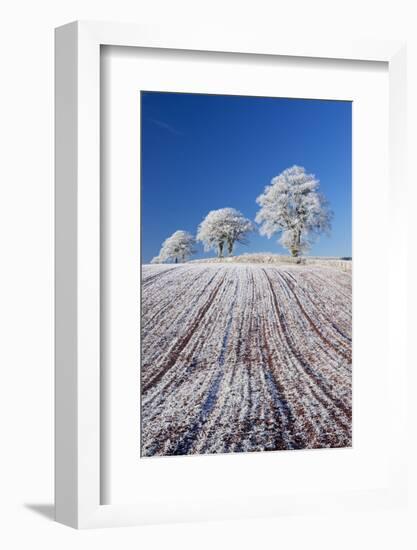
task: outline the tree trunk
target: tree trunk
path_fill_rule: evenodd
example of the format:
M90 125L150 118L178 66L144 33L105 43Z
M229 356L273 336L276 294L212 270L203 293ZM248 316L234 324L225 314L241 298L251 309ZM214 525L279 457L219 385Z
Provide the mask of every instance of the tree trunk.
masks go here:
M178 261L178 259L176 256L175 258L175 262L177 265Z
M218 243L218 257L223 257L223 248L224 244L222 241Z
M234 242L231 240L229 240L228 243L228 251L229 255L232 255L233 251Z
M301 231L300 229L296 231L291 249L291 253L293 257L298 257L300 252L301 244Z

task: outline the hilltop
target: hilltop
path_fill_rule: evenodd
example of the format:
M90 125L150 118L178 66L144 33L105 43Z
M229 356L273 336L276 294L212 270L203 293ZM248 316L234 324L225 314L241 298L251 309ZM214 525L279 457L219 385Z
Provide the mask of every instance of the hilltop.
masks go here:
M186 263L200 264L213 263L238 263L261 264L273 264L318 265L330 267L337 267L347 271L351 271L352 262L351 258L336 257L305 256L296 258L286 255L275 254L265 252L267 253L249 253L236 256L229 256L221 258L215 257L193 260Z

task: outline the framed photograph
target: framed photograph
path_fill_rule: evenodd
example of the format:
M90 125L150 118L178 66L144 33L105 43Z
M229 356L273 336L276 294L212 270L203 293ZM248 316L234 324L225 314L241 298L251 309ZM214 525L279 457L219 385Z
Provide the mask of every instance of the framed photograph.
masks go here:
M142 252L141 313L141 457L147 457L352 447L351 150L352 103L348 101L142 91L141 96L141 248ZM296 158L328 176L322 182L302 166L292 164ZM277 165L285 167L267 186L262 185ZM271 245L267 239L275 235L280 238Z
M207 29L179 30L104 23L75 22L56 30L56 520L77 528L208 519L252 517L323 510L402 505L406 495L405 457L406 297L398 291L398 280L406 281L406 250L398 247L398 237L404 229L405 47L403 43L380 41L339 43L307 41L289 43L270 36L248 37L220 29L215 38ZM388 217L395 218L390 234L380 237ZM392 254L397 261L383 270L380 263Z

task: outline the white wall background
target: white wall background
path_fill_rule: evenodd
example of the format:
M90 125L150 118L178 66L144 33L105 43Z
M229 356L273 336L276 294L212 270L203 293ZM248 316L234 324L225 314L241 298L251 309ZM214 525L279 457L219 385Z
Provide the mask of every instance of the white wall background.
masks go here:
M412 509L362 515L334 516L283 517L271 520L150 527L77 532L52 522L53 476L53 28L75 19L107 20L148 23L160 22L216 25L216 21L246 27L249 31L286 34L303 33L409 39L409 169L413 172L413 152L417 150L415 131L417 124L417 51L416 24L412 0L353 0L341 2L321 0L266 1L212 0L203 3L193 0L36 0L13 0L2 6L0 24L1 55L0 118L1 159L0 164L0 373L0 546L6 549L35 547L62 550L73 548L142 548L255 548L281 546L287 549L318 548L416 548L417 536L411 522L417 515ZM415 187L410 187L410 256L415 256L412 235L416 235L413 208L417 198ZM410 263L410 281L417 280L416 267ZM417 377L410 371L410 398ZM410 338L412 342L414 317L410 306ZM412 471L413 504L416 500L415 475ZM410 441L415 435L415 423L410 421ZM415 458L415 443L410 442L410 459ZM411 411L415 420L416 406L411 398ZM387 433L387 443L394 443ZM416 293L412 290L410 304Z

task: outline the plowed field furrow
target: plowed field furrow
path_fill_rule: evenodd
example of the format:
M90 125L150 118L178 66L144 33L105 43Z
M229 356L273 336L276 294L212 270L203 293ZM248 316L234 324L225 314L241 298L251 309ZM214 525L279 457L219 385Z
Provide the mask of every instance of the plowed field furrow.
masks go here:
M260 264L191 264L143 266L142 282L141 387L141 456L238 452L351 446L351 274L334 268L318 266L267 266Z

